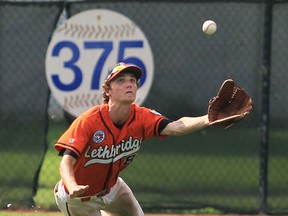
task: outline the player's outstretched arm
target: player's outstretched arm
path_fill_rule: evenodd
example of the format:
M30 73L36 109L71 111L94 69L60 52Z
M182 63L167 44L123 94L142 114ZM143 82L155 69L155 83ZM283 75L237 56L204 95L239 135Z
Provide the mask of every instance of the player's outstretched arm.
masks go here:
M208 114L203 116L195 117L183 117L177 120L170 123L162 130L161 135L169 135L178 136L193 132L209 126Z
M78 185L75 179L75 177L73 167L76 162L76 159L73 157L69 155L64 155L60 163L60 165L59 169L62 180L69 192L69 196L72 198L74 198L84 193L89 187L88 185Z

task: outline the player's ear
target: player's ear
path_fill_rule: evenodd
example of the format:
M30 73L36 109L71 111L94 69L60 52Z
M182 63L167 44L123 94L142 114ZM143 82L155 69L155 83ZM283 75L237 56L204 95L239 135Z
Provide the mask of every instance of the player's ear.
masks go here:
M106 96L107 96L111 95L109 93L109 88L105 88L105 92Z

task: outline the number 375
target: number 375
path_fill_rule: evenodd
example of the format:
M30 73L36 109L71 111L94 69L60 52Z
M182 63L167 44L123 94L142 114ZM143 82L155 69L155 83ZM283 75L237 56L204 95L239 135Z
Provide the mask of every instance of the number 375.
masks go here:
M63 67L66 69L71 71L74 77L70 83L63 83L60 79L59 71L52 74L51 77L54 84L57 88L63 91L72 91L76 89L81 85L83 78L83 74L81 68L77 64L80 57L80 51L78 47L74 42L70 41L61 41L56 44L52 50L52 57L58 57L63 49L67 49L71 54L71 58L63 62ZM96 60L95 65L93 69L91 83L91 90L98 90L100 86L100 78L103 66L113 49L113 41L88 41L83 43L84 50L102 50L100 57ZM124 56L126 49L131 48L143 48L143 41L120 41L119 46L117 58L117 63L122 61L129 64L134 64L140 67L143 71L143 75L140 81L140 87L145 82L146 76L146 68L143 61L137 57L133 56L127 57Z

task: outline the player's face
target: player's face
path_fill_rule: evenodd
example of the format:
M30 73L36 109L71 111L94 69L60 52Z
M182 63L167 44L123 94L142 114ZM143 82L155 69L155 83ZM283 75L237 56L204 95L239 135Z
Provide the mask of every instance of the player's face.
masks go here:
M130 74L120 74L119 77L116 77L115 80L112 81L110 87L109 94L111 102L128 103L133 103L136 97L137 87L137 81L134 75Z

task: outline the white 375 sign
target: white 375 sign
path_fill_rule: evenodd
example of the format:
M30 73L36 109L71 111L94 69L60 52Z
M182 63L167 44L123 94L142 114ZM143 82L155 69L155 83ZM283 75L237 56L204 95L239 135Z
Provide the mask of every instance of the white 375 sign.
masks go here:
M134 64L142 68L143 72L143 76L140 81L140 85L135 103L142 104L148 94L153 81L154 71L154 63L151 49L147 39L142 31L135 23L125 16L117 12L104 9L95 9L82 12L75 15L68 19L61 25L54 32L48 47L46 55L46 77L50 90L58 102L64 109L75 117L95 105L102 103L102 91L101 86L107 75L109 68L119 62L124 62L130 64Z

